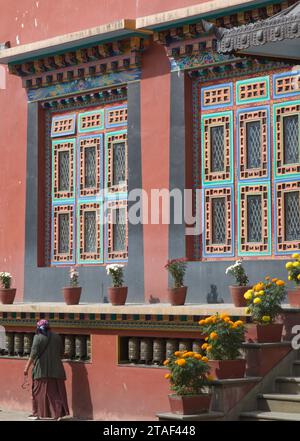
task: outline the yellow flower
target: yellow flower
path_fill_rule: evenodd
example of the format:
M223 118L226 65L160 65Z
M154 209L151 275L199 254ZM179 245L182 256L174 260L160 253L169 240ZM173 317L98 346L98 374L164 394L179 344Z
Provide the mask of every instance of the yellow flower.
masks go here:
M242 320L239 320L235 322L235 325L238 326L242 326L244 324Z
M208 343L205 343L200 347L204 350L206 350L208 346Z
M256 286L255 284L254 290L256 291L260 291L264 288L264 284L263 282L259 282Z
M211 318L209 317L205 319L205 324L210 324L211 322Z
M207 362L208 362L208 358L204 356L203 358L202 356L202 361Z
M201 324L201 326L204 325L206 323L204 319L203 319L198 322L200 326Z
M266 281L270 280L270 276L266 276L265 279L266 280L268 280Z
M285 282L281 280L277 280L276 283L277 286L284 286L285 284Z
M221 313L220 316L220 317L223 321L227 316L228 318L228 314L226 313Z
M194 355L195 360L196 359L201 360L202 358L202 356L200 354L196 353Z
M222 320L224 320L224 322L229 322L230 321L230 317L226 316L228 317L226 317Z
M263 290L259 291L254 293L256 294L254 294L255 296L255 297L264 295L265 293L265 291Z
M188 352L187 352L183 354L184 359L185 358L189 357L193 357L194 356L194 352L190 352L192 351Z
M253 303L256 304L257 304L261 303L261 299L258 297L254 299Z
M293 267L297 268L300 267L300 262L298 261L293 263Z
M165 380L166 379L170 379L171 378L171 374L169 373L168 373L164 375Z
M215 340L218 338L218 334L215 332L211 332L210 337L210 339Z
M177 357L181 356L181 351L177 351L173 354Z
M263 320L261 321L268 322L272 319L271 318L270 316L263 316L262 319Z
M298 253L294 253L292 256L292 258L297 259L299 259L300 257L300 255Z
M291 276L288 276L288 280L291 281L293 280ZM299 274L298 278L300 276ZM299 278L299 280L300 280L300 279Z
M205 337L205 341L208 341L208 337Z
M207 380L210 381L214 381L215 379L216 378L212 375L207 375Z
M276 283L278 279L277 278L273 278L272 281L272 282Z
M245 307L245 312L246 314L250 314L251 311L249 307L247 307L246 309Z
M248 290L244 295L244 298L247 300L251 300L252 298L252 292L251 294Z
M293 268L293 262L288 262L286 265L286 269L290 269Z
M180 366L184 366L186 364L186 360L182 358L183 359L179 359L175 361L176 364Z
M234 322L230 320L228 323L232 326L234 325Z
M165 366L167 366L169 364L169 360L168 359L164 361L163 364Z
M300 274L298 274L297 279L300 280Z
M212 345L208 345L208 346L206 350L207 352L211 351L212 347Z

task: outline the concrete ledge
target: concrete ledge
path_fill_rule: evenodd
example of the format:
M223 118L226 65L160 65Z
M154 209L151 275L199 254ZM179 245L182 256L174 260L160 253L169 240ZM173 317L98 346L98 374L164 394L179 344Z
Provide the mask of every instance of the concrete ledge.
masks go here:
M218 420L222 420L224 413L220 412L215 412L211 411L213 412L202 413L204 414L190 415L180 415L169 412L156 414L156 415L160 421L176 420L179 421L199 421Z
M257 382L261 381L262 377L252 377L248 376L250 377L237 378L231 379L217 379L212 381L211 384L214 386L232 386L237 384L241 384Z
M247 342L242 344L242 347L245 349L260 349L273 348L282 347L291 346L291 343L288 341L283 341L279 342L267 343Z

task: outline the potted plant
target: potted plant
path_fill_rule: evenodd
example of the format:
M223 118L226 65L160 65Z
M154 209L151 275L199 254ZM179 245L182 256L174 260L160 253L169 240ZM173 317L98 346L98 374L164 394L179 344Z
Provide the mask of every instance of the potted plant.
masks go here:
M267 276L264 282L260 282L253 286L253 288L247 291L244 295L248 305L246 312L250 314L255 325L249 332L250 339L260 343L275 342L281 341L282 332L283 328L283 324L275 323L276 318L281 311L281 305L286 295L285 282L276 278L271 278Z
M16 289L12 288L11 289L11 284L12 278L11 274L6 272L1 272L0 275L0 302L3 304L13 304L15 297L16 293Z
M64 298L67 305L75 305L79 304L82 289L79 285L79 274L74 267L71 267L69 273L70 286L63 288Z
M169 301L173 306L184 305L186 297L187 291L187 286L184 286L184 277L185 275L187 262L185 258L169 260L165 267L169 272L174 282L174 287L168 289L168 293Z
M199 322L201 334L206 337L206 341L201 347L202 350L206 352L212 370L212 374L219 379L242 378L245 376L246 361L242 358L240 353L245 337L245 329L244 322L240 320L233 322L226 313L219 315L218 313Z
M124 280L123 271L124 265L120 264L111 264L106 266L106 270L108 275L112 276L113 287L108 288L108 294L110 302L113 306L124 305L126 302L128 290L129 287L123 286Z
M296 286L294 289L290 289L288 290L288 294L289 304L292 306L300 307L300 254L296 253L291 256L294 260L293 262L291 261L286 264L286 268L288 271L288 280L291 281L295 282Z
M236 307L246 307L246 302L244 298L244 293L251 287L247 286L249 281L248 277L242 264L242 260L237 260L235 264L230 266L226 270L226 274L235 277L236 281L236 285L230 285L229 288L231 296L233 302Z
M170 388L173 393L169 395L170 408L172 413L184 415L193 415L209 411L212 396L209 389L210 381L208 359L195 352L182 351L178 351L173 354L164 362L164 366L168 368L171 373L165 374L165 378L170 381Z

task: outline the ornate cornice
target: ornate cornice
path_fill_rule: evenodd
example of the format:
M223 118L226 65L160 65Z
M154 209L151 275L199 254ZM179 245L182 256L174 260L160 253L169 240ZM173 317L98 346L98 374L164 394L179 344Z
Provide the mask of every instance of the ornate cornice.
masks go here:
M288 39L300 38L300 2L297 3L282 11L272 17L257 22L244 25L228 30L229 29L224 29L222 38L218 42L218 51L224 54L229 54L238 51L242 51L253 47L262 46L267 43L271 43Z

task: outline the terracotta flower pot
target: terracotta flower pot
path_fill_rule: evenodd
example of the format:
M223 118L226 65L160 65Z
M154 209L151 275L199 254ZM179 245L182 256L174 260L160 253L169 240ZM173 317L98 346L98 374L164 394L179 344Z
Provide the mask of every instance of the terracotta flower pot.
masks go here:
M0 288L0 303L5 304L13 304L15 297L16 293L16 289L12 288Z
M244 378L245 374L246 366L246 359L237 359L235 360L209 360L209 365L211 368L210 374L218 379L227 379L240 378Z
M186 415L195 415L200 413L204 413L209 411L212 395L212 394L187 395L182 396L174 394L169 394L169 400L171 412L175 414Z
M169 302L174 306L184 305L185 303L187 292L187 287L185 286L178 288L169 288L168 290L168 294Z
M277 323L270 324L265 324L267 325L259 324L255 324L248 327L247 337L247 341L261 343L265 343L280 342L282 338L283 324Z
M300 286L297 286L296 288L288 290L288 295L289 303L291 306L300 307Z
M247 306L247 302L245 298L244 297L245 292L252 288L248 286L231 285L233 286L229 286L229 288L233 304L237 307L243 307Z
M126 302L128 290L128 287L112 287L108 288L108 294L110 302L110 303L114 306L124 305Z
M68 305L75 305L79 304L80 299L81 295L82 288L80 287L64 287L63 290L65 302Z

